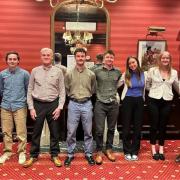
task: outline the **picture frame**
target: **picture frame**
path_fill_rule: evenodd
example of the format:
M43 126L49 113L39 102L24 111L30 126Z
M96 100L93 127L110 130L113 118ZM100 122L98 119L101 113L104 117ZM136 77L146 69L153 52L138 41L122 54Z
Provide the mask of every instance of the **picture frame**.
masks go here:
M167 41L165 40L150 40L144 39L146 40L138 40L138 46L137 50L138 54L138 59L140 63L141 68L145 71L149 70L148 69L157 65L157 61L159 56L163 51L167 50Z

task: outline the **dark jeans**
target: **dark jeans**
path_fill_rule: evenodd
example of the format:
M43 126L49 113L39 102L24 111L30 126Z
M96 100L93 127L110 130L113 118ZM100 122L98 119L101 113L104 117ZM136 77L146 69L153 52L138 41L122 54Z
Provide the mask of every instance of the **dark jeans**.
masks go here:
M158 144L162 146L164 145L165 137L166 126L170 115L171 107L171 102L173 101L166 101L162 99L159 99L149 98L149 104L148 102L149 107L150 119L150 143L153 145L155 145L157 140L159 140ZM159 133L159 138L158 136Z
M142 97L125 97L122 104L122 125L123 125L122 129L123 147L124 154L133 154L137 155L139 151L140 147L141 131L143 115L143 112L144 102ZM133 133L131 133L131 125L133 125Z
M59 121L53 119L53 115L52 114L54 110L58 107L58 99L54 100L56 101L50 102L41 102L34 100L34 107L36 111L37 116L34 125L31 147L30 152L30 156L36 158L38 157L40 149L40 139L44 123L44 122L46 118L49 127L50 133L50 149L51 157L59 156L58 155L59 151Z
M94 118L96 126L96 150L98 151L102 151L103 147L103 137L105 125L105 120L107 116L107 128L108 128L107 132L107 136L106 149L112 149L113 140L114 136L115 127L117 120L117 119L119 112L119 105L117 102L107 103L106 104L101 102L97 101L95 105L94 116Z

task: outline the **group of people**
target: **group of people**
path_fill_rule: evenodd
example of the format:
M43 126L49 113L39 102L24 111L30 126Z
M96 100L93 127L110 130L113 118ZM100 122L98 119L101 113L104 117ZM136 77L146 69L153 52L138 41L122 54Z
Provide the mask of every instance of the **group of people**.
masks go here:
M40 140L45 118L47 121L50 132L50 148L51 160L57 167L61 167L62 163L58 156L60 151L59 142L59 129L60 123L58 119L62 112L66 97L69 101L68 106L67 131L67 156L64 162L64 166L69 166L74 158L74 152L76 145L76 133L79 122L81 121L84 133L84 147L85 157L89 165L99 164L103 164L103 154L105 154L110 161L115 162L116 158L113 152L113 138L119 112L119 99L118 88L124 85L123 91L121 95L122 105L122 116L121 118L123 126L122 134L123 144L123 150L125 159L130 161L137 160L140 147L141 128L143 120L143 111L145 95L145 89L149 89L149 95L148 102L150 117L150 138L152 158L156 160L165 160L164 151L164 141L167 122L170 114L171 104L173 97L172 87L174 86L179 94L179 83L177 73L171 66L172 59L170 53L166 51L161 54L158 61L158 66L152 68L147 72L143 72L137 58L132 56L127 58L125 73L121 74L120 70L114 66L115 55L112 50L108 50L102 55L97 56L100 62L93 67L89 69L85 66L86 56L86 50L83 48L77 48L74 53L76 64L73 69L68 70L63 66L58 63L62 57L57 53L53 53L52 49L46 48L42 48L40 54L42 65L34 68L30 74L26 71L19 67L20 57L18 53L14 51L6 53L7 69L0 72L0 94L2 98L1 105L1 122L4 146L3 154L0 158L0 165L12 156L12 137L13 125L15 124L17 136L19 143L18 147L19 161L25 168L32 166L35 161L37 161L40 151ZM31 117L34 121L34 125L30 151L30 158L26 161L26 153L27 131L26 127L27 109L27 103ZM93 156L92 120L94 116L95 128L96 154L95 159ZM105 148L103 146L103 137L106 118L107 120L107 138ZM91 98L96 93L96 102L93 109ZM133 125L133 133L131 133L131 125ZM53 58L57 64L52 64Z
M122 132L123 138L123 147L125 155L125 159L130 160L138 160L138 154L140 147L140 142L141 130L143 118L143 111L145 96L145 90L149 90L148 97L149 120L150 126L150 140L152 156L153 160L165 160L164 149L164 144L166 127L170 114L171 107L171 103L173 98L173 94L172 87L174 86L175 90L179 93L179 83L178 78L177 71L171 67L172 58L169 52L165 51L159 57L158 61L158 65L149 69L148 72L143 72L140 66L137 58L131 56L127 58L126 65L126 70L119 82L121 86L124 82L124 87L121 98L122 100L122 122L123 128ZM131 134L131 125L133 125L133 134Z

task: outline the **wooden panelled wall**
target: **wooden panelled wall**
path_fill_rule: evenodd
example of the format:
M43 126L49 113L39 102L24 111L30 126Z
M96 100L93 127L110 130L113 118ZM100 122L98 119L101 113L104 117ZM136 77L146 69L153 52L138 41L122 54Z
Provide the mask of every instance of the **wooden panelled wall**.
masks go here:
M137 45L138 39L145 39L147 32L147 27L152 25L157 26L162 26L166 27L166 32L163 33L164 39L166 39L168 44L168 50L173 54L173 66L177 69L179 69L179 59L180 49L179 51L180 41L175 41L180 30L180 0L120 0L115 4L111 4L105 3L110 15L111 20L110 47L116 52L116 65L120 67L123 71L125 68L125 61L128 55L137 55ZM47 0L45 2L39 3L34 0L0 0L0 71L5 67L4 56L6 51L12 50L16 50L20 52L22 58L21 62L21 66L30 71L34 67L40 63L39 58L39 50L43 47L50 46L50 16L52 9L50 8ZM90 47L90 51L95 54L99 52L103 51L103 47Z

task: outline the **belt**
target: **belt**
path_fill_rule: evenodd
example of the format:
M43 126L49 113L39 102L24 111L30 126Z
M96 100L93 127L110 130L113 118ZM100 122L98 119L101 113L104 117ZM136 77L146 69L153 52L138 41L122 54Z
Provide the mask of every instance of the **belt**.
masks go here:
M52 103L59 100L59 97L54 100L52 101L46 101L33 98L34 103L35 102L44 103Z
M77 99L73 98L70 97L69 99L74 102L82 104L85 103L90 100L90 97L85 98L81 99Z
M99 102L106 105L111 105L117 103L117 101L113 100L115 101L107 102L97 101Z

